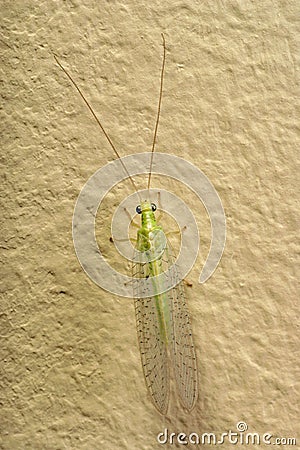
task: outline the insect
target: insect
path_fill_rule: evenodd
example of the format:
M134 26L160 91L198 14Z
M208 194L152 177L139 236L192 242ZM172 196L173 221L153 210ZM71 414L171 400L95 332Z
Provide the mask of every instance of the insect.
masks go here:
M168 409L171 379L175 377L176 392L182 405L186 410L191 411L196 404L198 393L198 379L196 358L191 326L186 300L184 282L180 276L172 249L163 230L155 216L157 206L150 201L150 194L148 199L142 200L136 208L136 212L141 218L141 223L137 233L136 245L132 268L133 286L138 340L145 381L148 391L155 406L161 414L166 414ZM54 55L57 63L67 76L76 89L104 134L115 154L119 158L126 173L135 191L139 194L134 182L112 141L94 111L76 83ZM166 52L165 39L162 33L163 47L163 60L161 69L159 99L150 160L150 166L148 180L148 193L150 191L152 166L161 108ZM141 279L148 280L152 283L152 293L148 296L141 293ZM165 280L172 276L172 289L165 288L163 274L165 274ZM172 265L173 271L168 271Z

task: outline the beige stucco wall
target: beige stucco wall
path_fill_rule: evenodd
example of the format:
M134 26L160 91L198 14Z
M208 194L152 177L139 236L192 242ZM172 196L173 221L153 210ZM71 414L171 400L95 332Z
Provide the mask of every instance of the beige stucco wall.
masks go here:
M172 432L223 432L236 429L237 421L246 421L250 431L299 438L299 333L299 313L296 278L297 212L296 148L298 143L296 105L297 36L296 19L299 14L299 2L278 0L182 1L44 1L1 2L3 30L1 42L3 56L2 75L3 112L1 250L1 393L0 448L9 450L30 449L159 449L155 436L166 427ZM152 405L145 388L137 347L133 301L111 295L92 283L79 265L74 251L71 229L72 215L77 196L87 179L100 167L114 159L114 155L77 94L53 59L54 52L72 74L100 116L122 155L150 150L156 109L162 51L160 32L166 33L167 59L162 114L156 150L182 156L202 170L216 187L224 206L227 219L227 243L220 265L207 283L198 286L197 280L209 248L210 228L204 209L191 195L184 198L198 218L203 244L199 258L188 277L194 284L187 292L199 364L200 396L195 410L187 415L173 399L168 417L162 418ZM128 269L109 241L111 215L123 195L120 189L108 198L99 214L98 239L104 253L117 268ZM232 448L228 443L213 448Z

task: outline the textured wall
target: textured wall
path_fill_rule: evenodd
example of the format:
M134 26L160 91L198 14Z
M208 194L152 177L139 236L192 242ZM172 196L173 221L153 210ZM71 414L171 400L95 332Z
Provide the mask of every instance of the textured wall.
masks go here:
M2 2L2 90L4 102L3 125L2 180L1 312L1 449L157 449L156 436L165 426L172 432L222 432L235 427L243 419L253 432L296 437L299 430L299 338L296 334L299 314L296 278L297 220L296 149L298 143L296 108L297 33L296 24L299 2L279 0L179 1L59 1L40 2L18 0L14 2ZM78 82L100 116L122 155L150 150L156 109L162 51L160 32L165 32L167 43L167 61L163 104L157 150L182 156L193 162L210 178L221 198L227 215L227 243L221 263L211 279L205 285L198 285L197 280L209 248L210 228L204 209L191 194L184 197L199 219L203 244L199 258L189 277L193 284L188 293L199 364L200 395L193 414L187 414L172 400L168 417L162 418L153 407L145 388L137 347L133 303L109 294L90 282L77 261L72 242L71 223L76 198L87 179L100 167L114 159L114 155L77 94L53 59L52 52L56 53ZM117 268L127 269L109 241L111 216L123 192L116 189L99 212L97 234L103 252ZM231 448L228 443L214 448Z

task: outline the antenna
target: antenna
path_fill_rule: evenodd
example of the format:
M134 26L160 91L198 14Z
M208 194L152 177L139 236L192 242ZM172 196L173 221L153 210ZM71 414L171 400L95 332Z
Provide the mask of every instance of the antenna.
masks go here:
M151 173L152 172L153 160L154 152L156 141L158 127L160 115L162 97L163 87L164 72L165 66L166 52L165 39L163 33L161 33L163 44L163 59L161 71L160 84L160 88L158 105L156 122L155 127L153 140L151 154L149 174L148 183L148 190L150 189Z
M88 101L85 97L77 84L73 79L66 69L61 64L56 56L57 55L53 55L55 60L59 66L67 76L73 85L76 89L83 100L87 106L93 117L104 134L106 138L118 159L119 159L127 175L131 182L134 189L137 193L140 199L140 196L136 186L133 179L129 173L116 148L113 143L102 124Z

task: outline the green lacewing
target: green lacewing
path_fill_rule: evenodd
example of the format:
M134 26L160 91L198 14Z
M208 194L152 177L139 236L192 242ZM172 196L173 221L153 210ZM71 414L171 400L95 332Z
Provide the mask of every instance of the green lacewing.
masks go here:
M133 292L135 300L135 306L137 333L142 365L146 385L153 403L161 414L166 414L168 409L170 392L171 377L175 378L176 393L182 405L186 410L191 411L195 405L198 395L198 381L196 357L191 325L186 300L184 282L175 263L175 257L162 227L158 223L155 214L157 207L149 198L142 200L134 182L111 139L89 103L76 83L59 61L55 55L54 59L67 76L87 106L120 162L134 189L138 194L141 201L135 210L141 216L141 223L137 233L136 249L132 264ZM163 59L160 80L160 90L154 134L150 158L150 165L148 181L148 192L150 192L152 166L161 108L166 52L165 38L162 33L163 47ZM174 288L164 290L164 286L158 285L157 276L166 272L173 265ZM142 296L139 290L141 285L136 281L141 278L148 278L153 282L154 292L148 297Z

